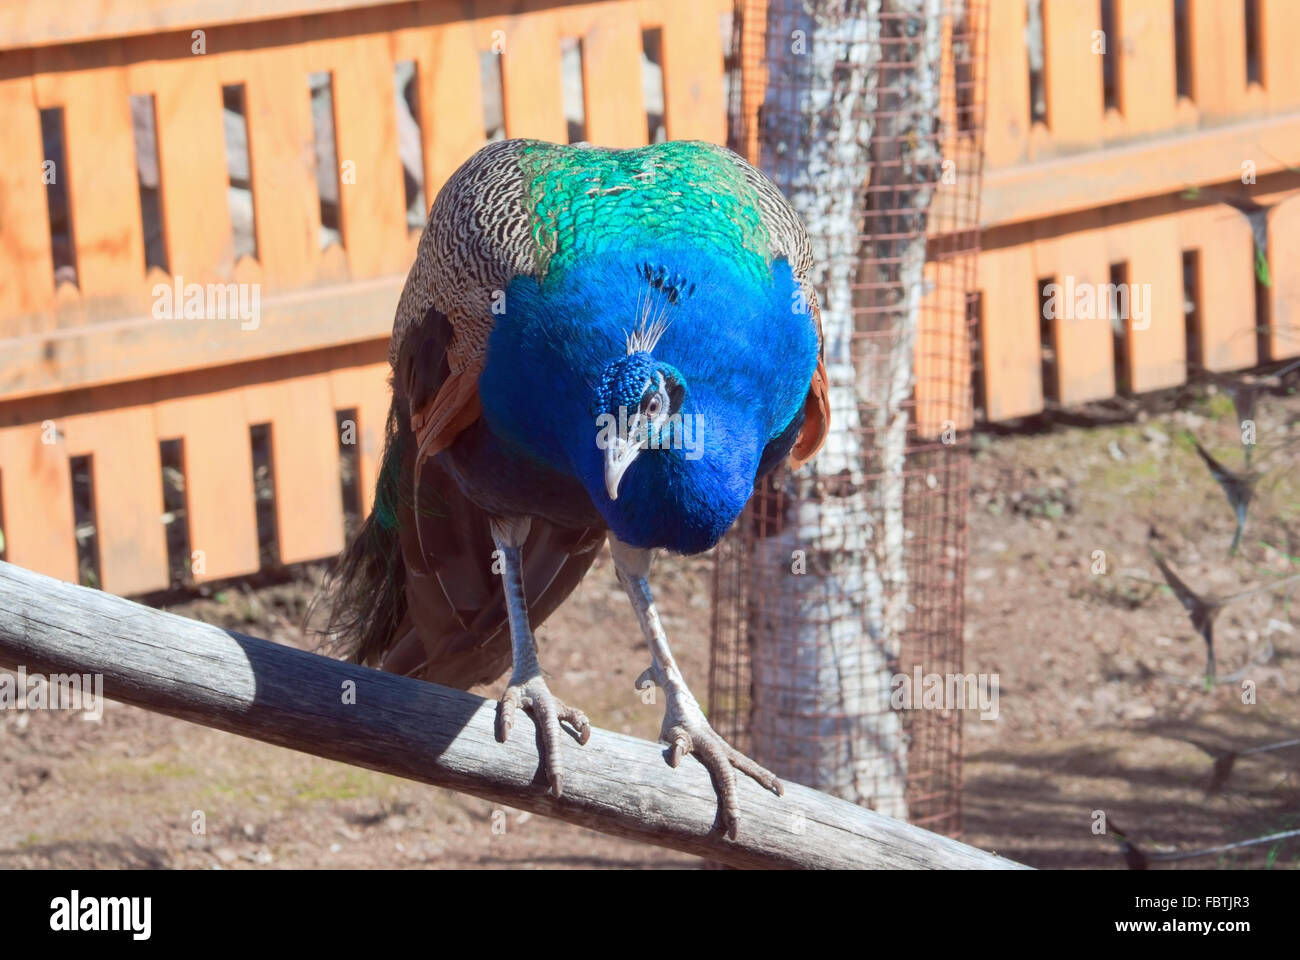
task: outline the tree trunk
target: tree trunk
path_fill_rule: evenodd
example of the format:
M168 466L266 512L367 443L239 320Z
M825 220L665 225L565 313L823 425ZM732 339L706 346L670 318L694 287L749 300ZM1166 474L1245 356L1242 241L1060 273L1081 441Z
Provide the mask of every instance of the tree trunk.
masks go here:
M784 192L807 226L814 247L814 284L820 300L831 408L831 429L824 448L806 469L778 480L784 514L770 535L757 539L751 565L749 619L754 681L752 720L755 757L781 775L903 819L907 816L904 794L906 752L899 716L890 710L890 680L897 667L885 631L885 593L873 542L879 534L869 495L858 380L853 366L853 285L859 266L863 190L870 177L870 147L876 102L880 0L851 0L803 5L793 0L774 0L769 9L767 56L769 76L760 136L762 166Z

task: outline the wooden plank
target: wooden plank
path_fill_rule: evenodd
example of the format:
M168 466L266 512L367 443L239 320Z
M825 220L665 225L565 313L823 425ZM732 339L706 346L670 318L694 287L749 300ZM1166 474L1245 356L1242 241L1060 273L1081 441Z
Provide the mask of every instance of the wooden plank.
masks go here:
M1139 393L1178 385L1186 381L1186 327L1184 306L1182 261L1176 216L1163 216L1134 221L1109 228L1107 234L1110 262L1126 261L1130 314L1125 327L1129 362L1130 391ZM1138 305L1145 305L1144 316L1138 317Z
M249 22L302 16L338 10L395 5L395 0L61 0L56 4L29 3L22 0L8 0L0 6L0 49L77 43L109 37L155 34L166 31L210 29L219 24Z
M79 289L84 299L101 299L115 310L137 308L144 303L145 283L144 243L129 92L120 41L87 49L60 47L39 49L35 54L35 90L40 107L64 107L66 179Z
M1005 167L1024 162L1027 158L1028 138L1031 113L1028 60L1025 36L1027 21L1025 3L992 3L987 10L988 28L986 37L989 66L984 67L986 74L986 127L984 140L987 163L992 168Z
M394 62L387 33L368 32L312 44L316 64L333 72L333 101L339 177L341 228L349 275L358 279L403 272L408 268L404 182L397 138L397 126L394 102ZM370 15L361 13L339 21L339 26L361 31L371 24Z
M248 426L241 391L234 389L203 391L204 378L187 378L189 386L197 391L192 395L159 401L154 406L155 428L159 440L180 438L183 442L186 505L191 551L202 551L202 570L192 573L196 583L253 573L260 567L253 485L253 468Z
M484 121L478 43L474 24L462 20L411 31L417 69L418 96L425 171L425 201L431 206L443 184L457 168L485 143Z
M372 506L381 465L386 433L387 416L393 395L388 382L390 367L386 361L377 361L331 371L331 393L335 409L353 409L357 411L356 434L360 471L358 480L362 503L362 514L368 514Z
M0 355L0 401L182 372L378 339L387 340L404 278L380 278L346 285L262 297L259 323L255 329L242 330L240 321L222 318L157 320L150 316L5 340Z
M111 394L116 405L133 395L137 402L97 411L66 416L60 422L60 428L66 433L68 456L90 455L102 589L113 593L131 595L166 588L170 583L164 524L161 464L152 408L145 400L146 391L142 385L125 396L119 390Z
M744 156L753 164L761 165L759 154L759 111L764 100L768 82L768 73L765 54L768 0L748 0L736 11L741 18L740 49L738 53L741 60L741 106L745 132Z
M70 467L66 443L58 430L59 418L53 417L50 430L45 428L42 421L0 428L0 501L3 511L6 556L12 562L47 575L72 582L78 581L78 570ZM55 440L48 445L42 441L47 438Z
M939 120L940 156L946 161L956 162L958 156L960 135L958 130L956 74L953 52L953 16L945 12L942 16L940 45L939 98Z
M1240 180L1243 159L1255 160L1258 177L1284 170L1300 153L1300 110L1265 119L1253 120L1202 131L1170 135L1068 157L986 172L981 197L981 224L985 227L1043 218L1166 193L1180 192L1191 186Z
M1300 356L1300 279L1292 265L1300 263L1300 195L1284 201L1270 211L1268 231L1269 243L1268 259L1271 269L1269 352L1268 360L1276 360Z
M739 867L1013 869L1021 865L798 784L787 784L781 797L745 777L736 778L740 829L734 841L716 828L719 797L704 765L688 759L675 768L666 763L663 745L596 728L585 746L561 736L557 748L564 767L564 797L557 800L542 782L537 738L525 719L504 744L494 738L496 704L469 693L344 662L251 637L43 577L0 562L0 665L25 665L48 674L84 672L103 676L103 693L111 699L312 754L480 796L495 804L530 810L620 836L665 846ZM366 705L356 709L337 694L350 689L360 691Z
M1106 303L1100 296L1103 286L1110 282L1105 228L1100 213L1074 214L1064 232L1045 235L1039 232L1034 244L1034 266L1036 278L1052 277L1061 286L1060 305L1052 324L1057 376L1056 395L1060 404L1070 405L1113 396L1115 391L1113 336ZM1086 298L1089 290L1093 297L1091 311Z
M595 145L620 148L636 147L646 145L648 133L641 78L641 28L634 4L622 3L613 6L598 19L584 39L583 51L586 128L588 140Z
M919 436L927 438L941 437L948 428L964 430L972 426L970 346L966 315L965 270L950 262L928 262L925 267L926 281L930 288L922 303L915 349L915 371L916 428Z
M175 56L178 42L174 36L141 38L127 43L128 77L133 93L150 93L154 95L162 219L168 262L171 272L189 282L205 283L230 279L233 269L233 240L227 193L229 180L226 162L222 99L215 61L204 56ZM196 144L209 145L204 149L195 149Z
M1093 51L1094 34L1101 30L1100 5L1096 3L1080 3L1076 0L1043 0L1043 22L1047 123L1054 144L1072 149L1100 144L1103 136L1104 100L1101 56Z
M314 137L306 47L300 40L301 28L288 20L259 27L255 33L245 28L234 31L237 52L221 56L217 66L224 84L244 82L257 252L266 285L278 288L306 285L314 280L319 257L320 202L317 188Z
M1240 369L1252 366L1257 362L1253 233L1245 216L1231 207L1216 204L1179 215L1179 235L1181 249L1199 251L1199 274L1196 297L1200 323L1200 350L1205 368L1216 371Z
M15 318L34 315L52 308L54 300L53 268L50 227L43 172L44 153L38 108L35 101L34 84L28 73L31 63L30 54L16 54L6 67L14 72L0 72L0 130L5 131L0 164L0 318L7 333L26 332L41 322L38 318L20 328Z
M292 358L285 361L285 378L244 388L245 422L249 424L270 423L280 562L287 564L319 559L337 554L343 548L343 520L337 433L328 373L299 374L307 366L301 358Z
M693 0L664 0L663 49L663 80L667 137L673 140L703 140L726 144L726 115L723 100L723 54L717 20L707 17L702 25Z
M506 134L510 138L533 138L560 143L567 142L567 126L563 111L560 38L556 16L541 9L535 9L511 21L502 56L502 88Z
M1290 110L1300 106L1300 60L1295 51L1296 38L1300 36L1300 5L1293 0L1260 0L1261 74L1270 111Z
M1177 123L1176 106L1175 34L1173 4L1165 0L1116 0L1116 15L1119 37L1111 38L1112 46L1108 55L1116 57L1118 97L1125 133L1132 135L1172 128Z
M1039 300L1031 234L1026 227L1014 227L1002 232L1000 246L985 248L979 255L978 275L982 301L981 320L982 370L987 420L996 421L1035 414L1043 410L1042 371L1039 325Z
M1247 99L1245 49L1245 3L1220 0L1187 0L1191 62L1190 67L1192 96L1203 118L1225 118L1240 114Z

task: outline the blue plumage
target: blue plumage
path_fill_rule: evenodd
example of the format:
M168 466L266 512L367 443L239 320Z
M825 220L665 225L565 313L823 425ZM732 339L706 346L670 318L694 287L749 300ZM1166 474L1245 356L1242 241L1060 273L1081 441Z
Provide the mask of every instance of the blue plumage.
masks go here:
M784 438L787 451L794 437L786 430L801 412L817 359L817 335L787 262L777 259L766 282L756 282L720 252L713 255L663 245L608 254L565 271L564 282L540 284L531 277L518 277L506 291L504 312L495 325L479 386L485 421L501 442L500 469L511 470L506 456L521 453L558 474L577 479L612 531L628 544L692 553L710 548L730 526L750 496L760 460L770 442ZM680 388L679 408L670 411L670 430L647 446L626 471L616 501L606 492L598 416L635 409L657 369ZM666 324L653 350L627 353L628 336L647 318L657 316Z

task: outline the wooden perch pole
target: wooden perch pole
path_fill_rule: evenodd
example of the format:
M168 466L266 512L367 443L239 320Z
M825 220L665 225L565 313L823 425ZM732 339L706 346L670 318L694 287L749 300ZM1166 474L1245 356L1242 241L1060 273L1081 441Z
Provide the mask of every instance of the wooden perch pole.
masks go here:
M732 843L715 830L716 797L707 772L689 757L676 771L667 765L663 746L596 728L585 747L564 738L565 793L558 801L544 787L531 722L525 718L505 745L493 739L494 702L460 691L376 671L208 625L0 562L0 664L45 674L102 673L105 697L208 726L323 757L466 793L620 836L668 847L740 867L869 868L1013 868L1021 865L798 785L789 784L782 799L740 776L741 819L739 840Z

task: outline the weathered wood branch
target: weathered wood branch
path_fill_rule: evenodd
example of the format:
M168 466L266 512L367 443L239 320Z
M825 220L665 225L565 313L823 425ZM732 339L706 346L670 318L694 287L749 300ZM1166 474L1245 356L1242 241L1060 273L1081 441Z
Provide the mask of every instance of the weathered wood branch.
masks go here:
M565 738L565 795L557 801L546 790L526 717L505 745L494 741L494 703L466 693L349 664L191 620L0 562L0 664L46 674L102 673L105 697L300 751L463 792L606 832L691 853L739 867L879 868L1010 868L1019 864L803 787L789 784L783 799L766 792L747 778L740 777L741 824L739 840L731 843L716 828L716 797L707 772L691 758L674 770L667 765L663 746L596 728L585 747ZM345 702L348 688L355 689L355 703Z

